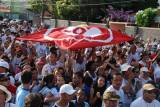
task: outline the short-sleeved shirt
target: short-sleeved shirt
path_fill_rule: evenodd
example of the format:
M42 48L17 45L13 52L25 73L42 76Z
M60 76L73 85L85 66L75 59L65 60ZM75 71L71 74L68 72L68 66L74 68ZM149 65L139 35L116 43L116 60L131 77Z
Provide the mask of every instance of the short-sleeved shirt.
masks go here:
M52 73L53 72L55 68L62 67L63 67L63 64L59 61L57 61L56 64L52 65L48 63L43 66L42 71L42 76L45 76Z
M140 107L138 106L143 107L160 107L160 102L156 100L154 100L150 103L146 102L143 98L144 97L140 97L138 98L134 101L132 102L130 107Z
M29 90L25 89L23 87L19 88L19 89L16 96L16 107L24 107L24 105L25 97L30 93Z

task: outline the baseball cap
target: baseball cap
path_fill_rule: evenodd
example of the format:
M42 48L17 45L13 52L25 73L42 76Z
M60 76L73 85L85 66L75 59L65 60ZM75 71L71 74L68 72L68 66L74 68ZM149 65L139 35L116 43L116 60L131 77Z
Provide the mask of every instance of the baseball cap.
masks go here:
M140 72L145 71L143 72L148 72L148 68L146 67L142 67L140 70Z
M150 91L155 89L157 88L153 85L149 83L143 85L143 90Z
M122 65L121 68L121 72L126 71L130 68L132 68L132 66L126 63Z
M69 95L71 95L75 93L77 91L75 90L74 90L72 86L69 84L65 84L60 87L60 92L58 93L65 93Z
M0 67L4 67L3 68L9 69L9 65L8 62L7 62L2 59L0 59Z
M117 92L111 91L105 91L103 95L103 99L106 100L119 100L120 98L120 96L115 93Z

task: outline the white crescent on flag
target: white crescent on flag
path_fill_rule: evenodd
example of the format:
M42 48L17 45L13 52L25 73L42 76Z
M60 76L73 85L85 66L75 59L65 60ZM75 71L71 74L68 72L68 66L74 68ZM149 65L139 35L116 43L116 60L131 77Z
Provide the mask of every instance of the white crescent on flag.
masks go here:
M105 30L108 30L109 33L110 34L105 37L107 38L103 40L97 39L92 39L99 36L100 36L104 34L105 33L101 31L101 29L95 27L87 28L87 26L82 27L76 26L70 26L72 27L68 27L63 29L58 32L60 32L65 35L67 36L61 38L57 38L51 37L49 36L52 31L53 29L54 31L54 28L50 29L49 28L45 34L44 33L44 38L48 40L64 40L69 41L70 39L77 40L75 41L80 40L85 40L89 42L102 42L107 43L112 41L113 39L113 35L112 30L108 29ZM82 36L82 38L80 39L77 37Z
M49 34L56 28L51 28L47 30L44 35L44 39L51 41L55 39L51 37L49 37Z

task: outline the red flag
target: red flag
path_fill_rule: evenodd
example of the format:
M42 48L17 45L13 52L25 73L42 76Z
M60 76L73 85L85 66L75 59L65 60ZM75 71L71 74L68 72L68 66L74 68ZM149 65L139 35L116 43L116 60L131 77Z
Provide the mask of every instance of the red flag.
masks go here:
M47 36L51 33L52 33L57 30L61 29L62 28L58 28L54 29L56 28L53 28L49 29L44 29L40 31L27 35L15 38L18 40L28 41L39 42L49 42L54 43L54 41L50 39L51 38Z
M97 26L73 26L69 27L65 27L60 29L55 30L54 32L49 34L48 37L56 43L61 49L68 50L75 50L84 48L88 48L93 47L107 45L113 44L117 44L122 42L129 41L133 40L133 38L119 32L111 30L111 29L104 28Z

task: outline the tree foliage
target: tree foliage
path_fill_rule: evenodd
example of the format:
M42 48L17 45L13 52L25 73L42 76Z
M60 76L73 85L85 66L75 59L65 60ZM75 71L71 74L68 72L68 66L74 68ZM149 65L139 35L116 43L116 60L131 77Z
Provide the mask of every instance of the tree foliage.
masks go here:
M30 9L34 12L40 13L42 11L42 7L43 5L41 0L29 0L28 3L29 3L31 8Z
M58 16L63 19L74 19L78 18L78 15L80 11L79 12L80 9L78 5L78 0L59 0L57 1L56 2L56 7Z
M156 15L157 9L149 8L145 9L144 11L142 10L137 12L136 17L136 23L138 26L145 27L150 27L152 23L153 22Z
M139 10L143 10L143 9L151 7L153 8L157 6L158 5L157 2L159 0L128 0L129 2L125 2L126 0L119 0L121 1L115 0L44 0L48 3L45 2L43 5L42 0L29 0L29 4L31 5L31 10L37 13L41 13L42 11L42 6L46 12L46 10L49 12L55 17L53 18L68 19L73 20L77 20L99 21L100 23L101 18L105 17L106 15L106 8L108 8L108 5L111 5L116 9L122 10L120 9L128 10L132 10L135 12ZM97 5L86 5L88 4L99 4ZM107 4L108 2L110 4ZM120 2L122 3L117 3ZM98 5L101 4L103 5ZM104 4L105 2L106 4Z

